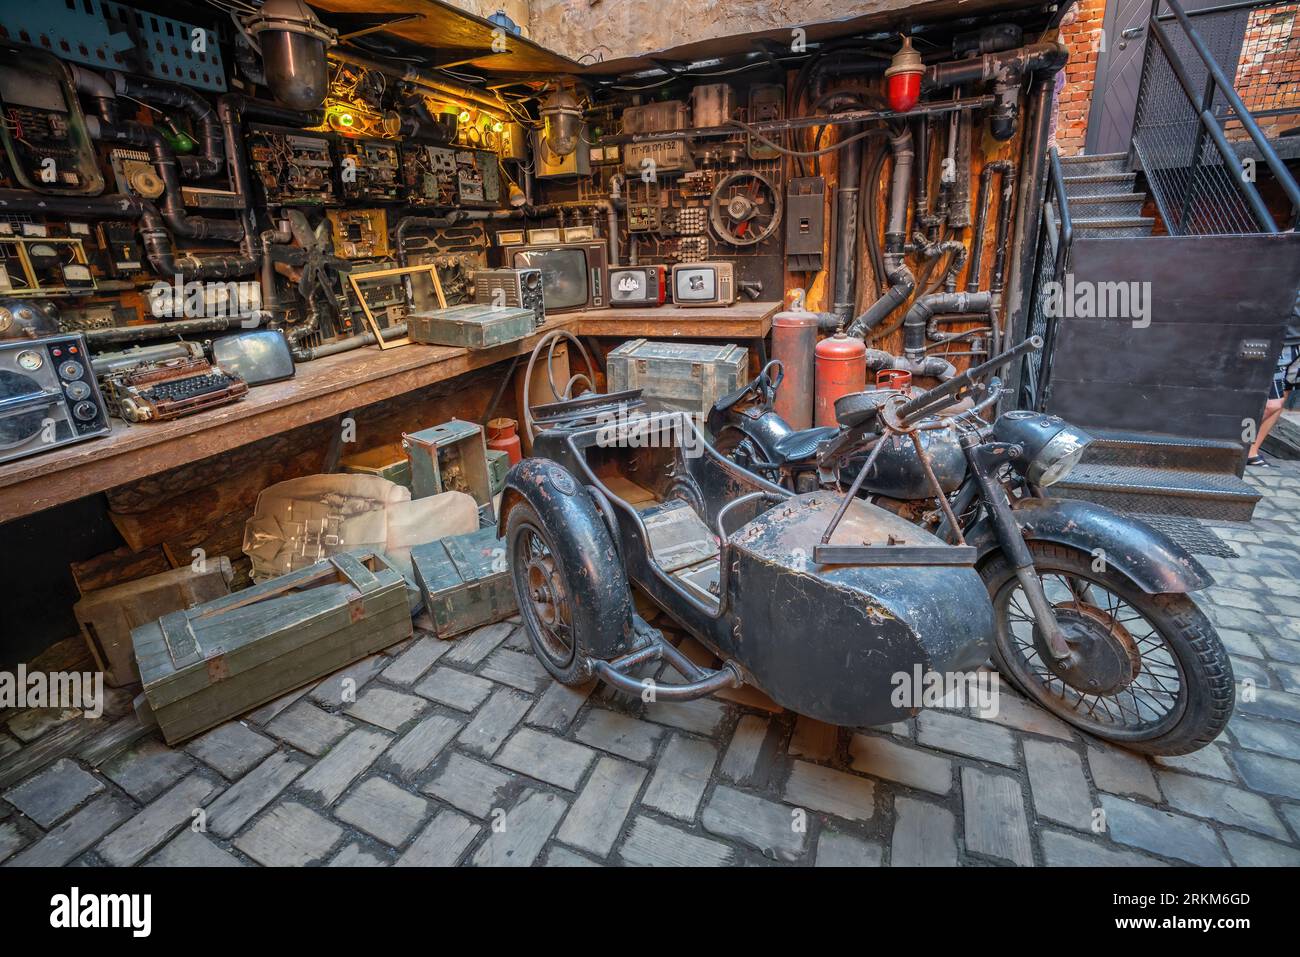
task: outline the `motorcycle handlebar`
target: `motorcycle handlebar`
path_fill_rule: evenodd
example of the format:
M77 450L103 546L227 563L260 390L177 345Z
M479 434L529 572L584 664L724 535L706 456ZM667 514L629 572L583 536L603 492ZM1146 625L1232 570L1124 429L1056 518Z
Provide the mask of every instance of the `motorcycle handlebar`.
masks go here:
M980 377L1007 364L1024 355L1042 348L1043 340L1040 336L1032 336L1013 348L977 366L972 367L962 374L913 398L898 408L897 417L904 422L921 418L950 403L956 395Z

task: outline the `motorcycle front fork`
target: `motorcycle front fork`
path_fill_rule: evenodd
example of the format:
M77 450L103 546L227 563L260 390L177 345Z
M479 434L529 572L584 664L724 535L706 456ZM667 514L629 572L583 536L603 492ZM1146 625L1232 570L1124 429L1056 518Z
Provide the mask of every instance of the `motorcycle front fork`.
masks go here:
M1013 514L1005 490L995 477L1000 468L1020 453L1020 447L1006 443L968 442L963 438L963 445L979 495L992 521L999 544L1015 569L1016 576L1027 597L1036 625L1042 632L1049 653L1058 661L1067 661L1072 654L1033 563L1033 558Z

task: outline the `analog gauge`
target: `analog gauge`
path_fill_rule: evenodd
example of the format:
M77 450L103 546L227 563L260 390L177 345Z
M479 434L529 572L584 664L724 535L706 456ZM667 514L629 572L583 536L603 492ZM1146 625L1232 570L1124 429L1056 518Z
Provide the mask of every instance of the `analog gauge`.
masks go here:
M40 353L28 350L21 353L17 356L17 363L19 367L29 372L34 372L42 367L44 360Z
M75 401L85 400L90 396L91 392L90 386L86 382L78 380L66 383L65 390L69 397Z
M60 377L66 380L74 380L81 379L84 374L83 366L77 362L69 360L62 363L59 368L59 373Z

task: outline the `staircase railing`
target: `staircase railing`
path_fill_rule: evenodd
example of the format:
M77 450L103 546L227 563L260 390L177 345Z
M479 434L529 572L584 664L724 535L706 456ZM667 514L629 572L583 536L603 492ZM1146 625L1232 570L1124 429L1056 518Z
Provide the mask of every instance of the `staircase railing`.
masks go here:
M1043 348L1026 356L1024 369L1021 377L1022 393L1018 400L1018 407L1042 410L1046 404L1051 378L1051 360L1059 317L1049 306L1049 283L1062 284L1068 267L1069 252L1073 241L1074 226L1064 182L1064 175L1059 153L1055 146L1048 153L1048 172L1044 195L1042 228L1040 232L1029 317L1028 335L1043 337Z
M1235 151L1224 130L1224 121L1240 123L1292 207L1291 222L1300 214L1300 187L1273 147L1178 0L1154 0L1135 118L1133 149L1145 173L1167 229L1171 235L1277 233L1279 225L1265 203L1243 158ZM1230 4L1194 12L1199 15L1266 7L1274 4L1255 2Z

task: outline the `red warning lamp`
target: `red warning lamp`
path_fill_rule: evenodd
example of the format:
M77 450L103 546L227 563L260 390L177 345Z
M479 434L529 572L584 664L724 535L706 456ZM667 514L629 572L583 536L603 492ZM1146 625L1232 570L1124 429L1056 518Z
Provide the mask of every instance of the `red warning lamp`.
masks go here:
M887 87L887 99L892 110L899 112L906 112L912 109L919 101L921 81L925 68L919 53L913 48L911 38L904 36L902 48L892 58L890 67L885 72Z

